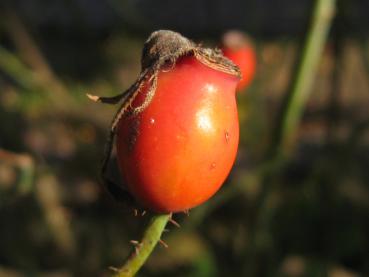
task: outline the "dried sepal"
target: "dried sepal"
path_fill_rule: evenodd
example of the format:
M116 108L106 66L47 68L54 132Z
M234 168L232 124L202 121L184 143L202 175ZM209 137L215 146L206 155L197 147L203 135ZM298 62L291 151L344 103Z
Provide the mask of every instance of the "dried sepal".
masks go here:
M238 67L231 61L227 58L222 55L221 51L217 51L209 48L200 48L200 47L195 49L194 54L197 60L209 67L222 72L239 77L240 79L241 77L241 73Z

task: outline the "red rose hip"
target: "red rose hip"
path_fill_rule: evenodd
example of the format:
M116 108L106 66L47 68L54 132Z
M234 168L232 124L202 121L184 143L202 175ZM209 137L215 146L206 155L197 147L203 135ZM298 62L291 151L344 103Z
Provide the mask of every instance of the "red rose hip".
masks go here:
M117 154L122 175L129 191L143 206L157 212L176 212L185 210L201 204L213 195L220 187L228 175L236 156L239 136L237 109L235 99L235 91L238 81L237 77L212 69L201 63L193 57L185 57L180 59L171 71L159 73L155 97L144 111L134 116L122 118L119 123L117 137ZM142 101L145 94L145 90L134 100L133 107Z
M114 138L116 135L117 157L123 181L128 191L138 203L147 209L161 213L185 211L202 203L211 197L220 187L229 173L236 157L239 137L239 130L235 91L240 75L239 69L219 52L199 46L175 32L162 30L153 33L145 43L141 60L142 69L137 81L126 91L114 97L106 97L88 96L93 100L113 104L122 102L121 107L114 118L107 147L107 152L102 169L103 179L110 157ZM105 178L109 187L111 183Z

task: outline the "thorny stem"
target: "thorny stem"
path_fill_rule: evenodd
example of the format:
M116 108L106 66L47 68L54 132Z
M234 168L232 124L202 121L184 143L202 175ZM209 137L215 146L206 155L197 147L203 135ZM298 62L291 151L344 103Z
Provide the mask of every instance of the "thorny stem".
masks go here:
M160 214L152 217L152 218L144 233L143 237L139 244L137 244L136 249L132 252L130 256L122 267L117 270L113 277L127 277L134 276L142 266L145 262L149 256L160 239L162 233L168 221L171 217L171 214Z

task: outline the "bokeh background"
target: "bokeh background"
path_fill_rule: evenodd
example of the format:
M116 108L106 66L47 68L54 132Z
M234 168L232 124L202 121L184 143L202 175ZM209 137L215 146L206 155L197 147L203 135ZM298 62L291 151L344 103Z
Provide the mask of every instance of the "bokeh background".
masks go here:
M138 276L318 276L341 277L369 276L369 2L365 0L341 0L336 3L336 11L307 102L303 109L303 116L284 156L275 163L269 163L274 136L286 96L291 88L315 2L308 0L226 0L206 1L90 0L58 1L26 0L0 1L0 277L30 276L57 277L82 276L111 276L111 267L120 266L132 249L131 240L138 240L151 214L137 216L123 203L115 202L100 184L99 169L109 125L116 107L93 104L85 96L86 92L101 95L114 95L128 87L139 74L141 48L147 36L156 29L172 29L208 46L218 46L221 35L229 29L239 29L252 36L258 62L256 75L250 87L238 95L241 135L238 158L228 180L218 194L206 204L191 211L189 216L179 214L174 217L183 227L168 226L169 231L162 236L169 248L158 246Z

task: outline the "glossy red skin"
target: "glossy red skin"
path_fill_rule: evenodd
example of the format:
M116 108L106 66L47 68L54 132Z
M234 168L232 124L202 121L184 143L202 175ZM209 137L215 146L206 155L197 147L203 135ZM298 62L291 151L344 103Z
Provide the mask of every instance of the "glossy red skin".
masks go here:
M167 72L159 72L158 84L155 96L147 108L138 115L122 118L119 123L117 137L117 153L119 165L124 182L130 192L138 202L148 209L159 213L176 212L182 211L195 207L208 199L219 189L229 173L236 157L239 138L239 130L238 117L235 96L235 89L239 80L237 77L214 70L202 64L193 57L185 57L178 61L175 67ZM133 106L141 102L144 96L143 92L134 102Z
M240 69L242 74L242 78L239 83L237 87L237 91L241 91L245 89L251 82L254 76L256 68L256 57L254 49L251 45L246 45L237 49L233 49L225 47L222 50L223 54L228 58L234 62Z

